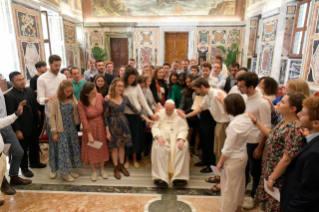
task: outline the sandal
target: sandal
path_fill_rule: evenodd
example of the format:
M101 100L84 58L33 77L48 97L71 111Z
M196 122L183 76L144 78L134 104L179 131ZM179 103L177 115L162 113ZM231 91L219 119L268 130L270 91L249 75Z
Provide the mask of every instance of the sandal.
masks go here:
M205 179L206 182L211 183L219 183L220 182L220 178L217 178L217 176L213 176L215 177L210 177Z
M212 186L210 190L214 192L219 192L221 189L218 187L216 186L219 184L215 184L217 185Z

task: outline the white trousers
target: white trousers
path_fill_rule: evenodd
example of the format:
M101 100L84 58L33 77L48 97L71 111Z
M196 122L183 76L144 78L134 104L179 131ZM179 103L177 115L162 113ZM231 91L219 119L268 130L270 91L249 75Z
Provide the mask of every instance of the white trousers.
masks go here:
M166 145L161 146L157 144L157 140L154 139L152 149L152 175L153 179L160 179L164 181L169 185L171 185L171 182L176 179L183 180L189 180L189 173L190 175L189 169L190 163L189 146L187 141L184 147L182 150L178 150L177 143L174 150L171 150L169 143L164 144ZM171 180L169 174L170 151L175 151L175 160L173 161L174 173L172 173Z
M6 156L3 152L0 158L0 187L1 189L3 178L4 176L7 168L6 165ZM1 191L0 193L0 200L2 200Z

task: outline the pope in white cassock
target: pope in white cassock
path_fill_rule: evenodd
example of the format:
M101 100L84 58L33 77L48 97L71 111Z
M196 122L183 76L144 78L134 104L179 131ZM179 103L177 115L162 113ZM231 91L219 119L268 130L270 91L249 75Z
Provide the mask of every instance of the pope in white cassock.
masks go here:
M190 164L189 145L186 139L188 134L188 125L186 119L181 118L177 113L175 108L175 104L173 100L167 100L165 104L165 109L160 110L157 114L159 116L159 120L152 126L152 134L154 138L152 149L152 176L155 184L159 186L175 185L186 185L189 178L189 162Z

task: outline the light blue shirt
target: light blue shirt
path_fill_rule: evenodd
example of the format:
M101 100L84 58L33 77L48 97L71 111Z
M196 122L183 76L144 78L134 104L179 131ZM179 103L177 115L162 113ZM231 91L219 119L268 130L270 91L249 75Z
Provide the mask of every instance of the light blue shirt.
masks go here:
M0 118L5 118L7 115L5 100L1 89L0 87Z
M90 82L91 80L90 79L90 75L94 75L94 76L98 74L98 72L96 69L93 73L91 70L92 69L88 69L85 73L84 71L84 79L86 82Z
M306 137L307 143L308 143L316 137L319 136L319 132L311 134Z

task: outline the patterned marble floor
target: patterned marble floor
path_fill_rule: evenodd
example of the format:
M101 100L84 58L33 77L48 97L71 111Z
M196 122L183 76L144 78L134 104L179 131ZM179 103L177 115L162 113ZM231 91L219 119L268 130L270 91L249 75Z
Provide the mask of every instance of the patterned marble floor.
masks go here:
M113 168L112 164L109 162L105 164L106 169L109 174L109 179L103 180L100 176L97 182L90 181L90 169L88 164L85 164L83 169L79 170L80 177L74 182L70 183L66 182L59 176L53 180L49 179L48 174L50 170L49 167L42 169L33 169L34 177L32 178L33 184L26 186L16 186L17 194L10 196L3 195L5 201L5 205L0 207L0 211L12 212L28 211L32 212L45 211L104 211L111 212L116 211L123 212L144 211L159 212L163 211L168 212L177 212L181 211L186 212L204 212L217 211L220 206L220 193L214 193L209 188L213 185L204 181L205 177L212 176L214 174L203 174L199 172L200 167L192 166L199 158L191 159L191 166L190 181L186 187L168 188L159 188L154 185L151 176L151 165L149 157L144 157L140 163L141 168L136 169L131 165L129 169L131 176L127 178L125 176L120 180L115 179L112 174ZM43 151L44 155L41 155L41 162L48 164L48 151ZM257 208L251 212L257 212L262 211Z

